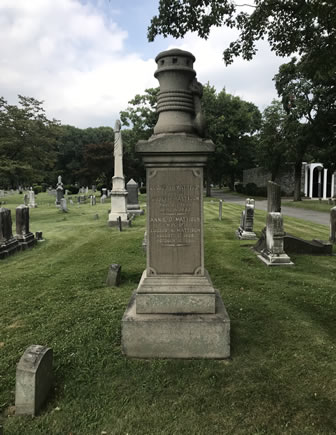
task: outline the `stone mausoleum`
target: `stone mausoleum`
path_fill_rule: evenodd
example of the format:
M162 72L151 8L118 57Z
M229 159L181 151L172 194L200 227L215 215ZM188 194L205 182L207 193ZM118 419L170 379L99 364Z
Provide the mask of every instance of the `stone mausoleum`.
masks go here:
M301 190L306 198L320 198L325 199L334 197L336 194L336 172L332 173L324 167L322 163L311 163L303 162L302 166L301 185ZM245 186L249 183L253 183L260 187L266 187L269 180L271 180L271 174L262 167L248 169L243 171L243 185ZM294 165L288 165L288 169L280 174L274 181L281 186L281 191L288 195L292 195L294 190Z

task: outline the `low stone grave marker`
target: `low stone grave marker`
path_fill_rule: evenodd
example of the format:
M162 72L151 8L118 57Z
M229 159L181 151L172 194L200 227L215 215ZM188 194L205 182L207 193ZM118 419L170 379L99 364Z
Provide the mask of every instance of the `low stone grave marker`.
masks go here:
M26 349L17 366L16 373L15 415L30 415L34 416L39 412L47 397L51 388L53 376L52 372L53 356L53 350L47 346L35 345L31 345Z
M118 286L120 285L121 277L121 265L117 264L111 264L109 267L106 283L107 286Z

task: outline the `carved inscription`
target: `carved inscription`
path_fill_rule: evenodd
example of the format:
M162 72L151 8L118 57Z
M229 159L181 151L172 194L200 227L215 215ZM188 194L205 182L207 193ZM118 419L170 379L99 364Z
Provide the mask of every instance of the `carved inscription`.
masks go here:
M187 168L172 169L158 169L153 176L149 178L148 194L149 198L149 210L148 221L150 254L149 256L150 266L159 273L193 273L196 268L201 266L201 234L202 224L201 220L202 178L200 171Z

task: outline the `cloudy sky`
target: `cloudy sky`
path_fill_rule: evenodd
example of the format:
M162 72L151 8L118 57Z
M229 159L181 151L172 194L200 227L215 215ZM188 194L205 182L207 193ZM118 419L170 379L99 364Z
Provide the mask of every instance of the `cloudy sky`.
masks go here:
M17 94L33 97L43 101L48 116L78 127L113 126L120 110L124 110L129 100L149 87L154 87L159 84L153 76L156 66L154 58L160 51L175 47L191 51L196 57L195 68L198 80L215 86L218 91L225 87L226 91L258 105L261 110L277 97L272 79L284 59L278 58L270 51L266 42L259 45L259 52L253 61L247 62L237 58L230 67L225 67L222 57L223 49L237 36L234 31L226 29L215 29L206 42L191 33L182 40L158 38L154 43L148 43L146 38L147 28L153 15L157 13L159 0L0 0L0 93L10 104L17 104Z

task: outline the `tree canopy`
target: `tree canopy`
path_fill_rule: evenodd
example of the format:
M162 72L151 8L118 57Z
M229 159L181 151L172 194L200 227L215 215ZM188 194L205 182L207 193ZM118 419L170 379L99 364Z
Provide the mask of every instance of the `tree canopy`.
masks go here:
M225 48L223 55L226 64L231 64L235 56L241 56L249 61L257 52L256 42L266 37L272 50L279 56L289 56L296 53L304 60L306 69L310 71L311 76L317 78L331 78L335 72L336 30L336 5L334 0L254 0L254 2L238 2L230 0L160 0L158 14L152 18L148 31L148 41L153 41L156 36L160 34L164 36L182 37L189 31L193 31L203 38L207 38L212 27L227 26L231 28L237 28L240 33L238 39L230 43L229 47Z

